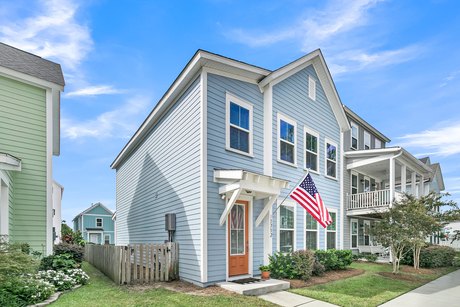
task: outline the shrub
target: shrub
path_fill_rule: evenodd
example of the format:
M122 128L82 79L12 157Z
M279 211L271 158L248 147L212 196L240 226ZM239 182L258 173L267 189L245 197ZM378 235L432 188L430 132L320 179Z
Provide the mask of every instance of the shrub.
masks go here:
M314 260L312 271L312 275L317 276L322 276L325 272L326 271L325 266L318 261L315 256L315 262Z
M4 281L12 277L34 272L37 267L37 261L32 258L31 256L23 252L21 245L15 244L2 243L0 251L0 285Z
M14 295L6 290L0 288L0 306L5 307L9 307L26 306L26 303L24 302Z
M363 259L363 258L370 262L375 262L378 258L379 257L375 254L369 253L360 253L358 256L359 259Z
M460 257L456 257L458 256L454 257L453 261L452 262L452 266L456 267L460 267Z
M313 265L315 261L314 253L310 250L299 250L292 253L292 258L294 265L294 270L298 277L303 280L307 280L311 277L313 268Z
M42 258L39 269L42 270L61 270L74 269L78 267L78 265L70 254L62 254L58 255L52 255Z
M89 280L89 276L81 269L72 269L67 271L67 274L76 281L77 284L83 285L87 284Z
M64 272L62 271L46 270L48 271L40 271L34 276L38 280L43 280L49 282L49 283L54 285L57 290L60 291L71 289L73 287L77 284L76 280L71 277Z
M318 261L324 266L326 271L333 270L338 270L345 269L352 263L353 259L351 250L336 250L332 249L327 251L319 250L315 251L315 256Z
M431 268L438 267L451 266L456 255L455 251L453 248L446 246L438 246L434 245L428 247L421 250L420 257L420 267Z
M19 306L36 304L45 300L52 295L55 291L55 287L51 284L45 281L41 280L35 279L29 275L23 275L25 276L12 278L2 284L2 289L16 297L16 301L20 302Z
M77 263L81 264L83 260L84 254L84 248L80 245L64 243L61 243L54 246L54 254L56 255L67 254L71 255L73 260Z
M275 278L282 278L293 279L297 278L297 272L296 272L291 254L285 254L278 252L269 256L271 276Z

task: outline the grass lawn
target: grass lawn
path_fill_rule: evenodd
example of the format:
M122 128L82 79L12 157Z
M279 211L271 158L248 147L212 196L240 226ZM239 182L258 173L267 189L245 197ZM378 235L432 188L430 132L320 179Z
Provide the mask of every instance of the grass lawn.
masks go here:
M143 289L137 289L116 285L109 279L88 263L84 263L83 268L90 276L90 284L83 286L78 289L62 295L56 302L50 305L54 307L61 306L143 306L241 306L275 306L270 303L254 297L243 296L236 294L221 294L206 296L201 296L181 293L161 288L157 288L143 287Z
M391 274L392 269L392 265L383 264L365 263L355 262L350 266L353 268L366 270L364 274L346 279L309 287L289 290L292 292L332 303L341 306L377 306L408 291L416 288L447 273L454 271L457 268L441 268L429 270L425 270L420 273L413 273L409 267L406 267L403 272L395 276ZM379 272L386 272L389 277L382 276Z

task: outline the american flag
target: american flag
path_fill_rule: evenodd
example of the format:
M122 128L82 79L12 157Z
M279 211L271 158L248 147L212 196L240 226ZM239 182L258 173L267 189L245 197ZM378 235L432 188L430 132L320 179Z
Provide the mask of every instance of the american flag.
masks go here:
M324 204L318 191L309 173L303 180L294 188L290 194L290 197L303 207L307 212L311 214L313 218L325 228L332 223L332 219L327 209Z

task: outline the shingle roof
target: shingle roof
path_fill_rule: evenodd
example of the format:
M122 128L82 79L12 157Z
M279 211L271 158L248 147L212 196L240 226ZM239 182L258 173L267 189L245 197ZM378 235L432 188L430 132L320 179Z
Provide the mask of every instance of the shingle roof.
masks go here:
M0 42L0 66L44 80L50 82L63 86L65 85L65 83L61 67L60 65L35 55Z

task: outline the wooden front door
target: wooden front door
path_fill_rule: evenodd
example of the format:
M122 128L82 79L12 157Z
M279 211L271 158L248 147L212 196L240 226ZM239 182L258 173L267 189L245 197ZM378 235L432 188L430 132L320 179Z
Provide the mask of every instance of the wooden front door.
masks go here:
M249 250L248 231L248 210L249 202L245 201L236 201L229 215L228 224L228 240L229 276L243 275L249 273L248 267L249 259L248 254Z

